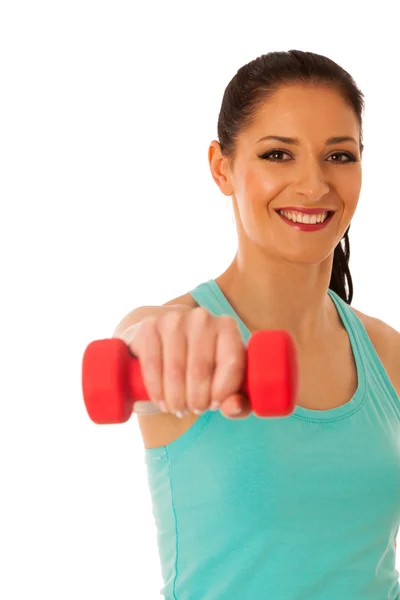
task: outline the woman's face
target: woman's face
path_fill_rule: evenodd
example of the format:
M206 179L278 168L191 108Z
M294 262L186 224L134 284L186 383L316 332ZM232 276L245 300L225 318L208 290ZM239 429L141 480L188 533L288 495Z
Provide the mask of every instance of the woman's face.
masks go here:
M239 246L258 245L272 254L291 261L312 264L319 263L331 254L344 235L356 210L362 183L361 154L359 144L360 128L354 111L333 88L292 85L280 88L260 109L251 127L241 135L238 141L234 166L229 159L222 158L218 142L212 142L209 153L210 167L215 180L224 194L232 197L239 237ZM287 224L275 210L291 207L327 209L335 212L329 224L319 231L305 232ZM259 141L263 137L272 135L297 138L298 144L270 139ZM355 141L339 141L329 144L327 139L340 136L352 137Z

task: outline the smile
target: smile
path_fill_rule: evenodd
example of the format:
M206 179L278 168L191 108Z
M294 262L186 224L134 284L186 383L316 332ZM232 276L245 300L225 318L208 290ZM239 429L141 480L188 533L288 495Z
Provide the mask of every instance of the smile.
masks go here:
M300 231L311 232L318 231L326 228L332 220L335 213L333 212L321 213L321 215L308 215L297 213L283 211L283 215L281 211L275 211L286 224Z

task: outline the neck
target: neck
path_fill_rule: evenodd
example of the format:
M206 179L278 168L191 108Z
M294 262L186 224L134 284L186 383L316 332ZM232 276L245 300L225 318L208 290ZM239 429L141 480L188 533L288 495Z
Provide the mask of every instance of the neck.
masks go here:
M332 270L333 254L321 263L314 265L302 265L285 262L279 263L274 260L261 264L252 258L247 260L238 253L226 271L215 280L233 308L251 332L262 329L282 329L288 331L299 346L309 346L320 341L323 337L330 334L341 322L334 306L328 295L328 289Z

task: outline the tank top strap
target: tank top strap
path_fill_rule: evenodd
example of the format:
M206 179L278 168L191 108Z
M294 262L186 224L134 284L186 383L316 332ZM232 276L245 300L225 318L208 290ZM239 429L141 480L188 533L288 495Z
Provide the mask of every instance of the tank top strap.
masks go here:
M334 302L351 339L357 347L359 352L362 356L365 369L365 374L370 386L388 391L390 396L398 403L399 397L378 354L366 329L363 323L348 303L347 303L336 293L330 289L327 291Z
M207 309L209 312L215 316L227 315L235 318L238 324L240 332L244 340L247 342L251 335L251 333L242 321L224 296L215 280L211 279L202 283L189 292L199 305Z
M334 303L343 323L352 342L357 346L359 350L365 352L367 350L370 355L374 348L366 330L362 322L352 309L349 304L344 301L337 293L330 289L328 289L328 293Z

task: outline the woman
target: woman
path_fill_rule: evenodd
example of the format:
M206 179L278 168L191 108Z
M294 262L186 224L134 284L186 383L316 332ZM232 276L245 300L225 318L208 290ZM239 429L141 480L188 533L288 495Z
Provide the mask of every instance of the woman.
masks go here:
M395 562L395 543L400 521L400 334L390 326L351 307L353 287L349 268L349 230L361 189L362 128L363 96L348 73L330 59L310 52L292 51L265 54L241 68L225 90L218 122L219 142L212 141L208 154L212 176L224 195L232 197L238 237L238 250L230 266L220 275L160 307L140 307L123 319L113 335L124 339L141 362L145 384L156 409L158 414L138 416L144 443L164 583L162 594L169 600L377 600L400 598L400 589ZM245 347L253 330L281 328L290 332L298 349L299 389L296 410L290 417L262 419L252 413L246 397L238 393L245 369ZM212 401L217 401L217 410L210 410Z

